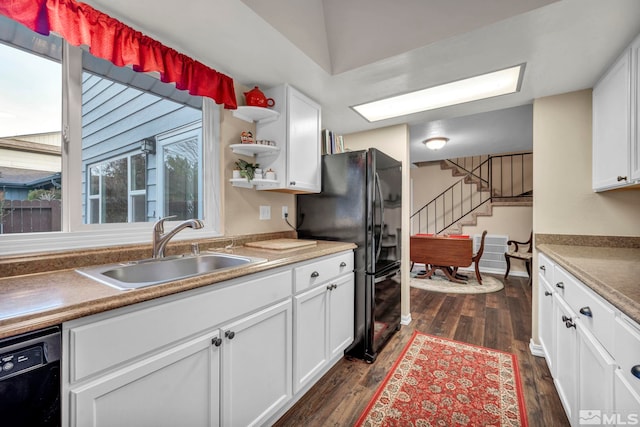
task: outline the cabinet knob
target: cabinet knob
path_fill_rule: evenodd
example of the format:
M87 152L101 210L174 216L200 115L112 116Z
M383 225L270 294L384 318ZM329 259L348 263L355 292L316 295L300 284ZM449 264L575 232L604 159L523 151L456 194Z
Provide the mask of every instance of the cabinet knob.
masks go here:
M585 306L587 307L583 307L578 311L585 316L593 318L593 314L590 308L591 307Z
M556 282L556 287L562 289L566 288L564 287L564 283L562 282L558 282L557 284Z
M313 278L315 278L319 277L319 273L317 271L313 271L310 276Z
M235 333L232 331L226 331L225 333L225 337L227 337L229 339L233 339L235 337Z
M293 186L297 184L296 183L295 181L290 181L289 185Z
M567 315L563 315L561 319L562 319L563 322L571 321L572 320L571 318L566 316Z
M640 365L636 365L631 368L631 372L636 378L640 379Z
M544 294L546 296L551 296L552 294L551 292L547 291L545 291Z
M330 291L334 288L332 286L334 285L327 285L326 288L326 289Z
M337 288L337 284L332 284L332 289L336 289Z
M575 323L570 320L566 321L565 324L566 328L572 328L570 327L576 328L576 327Z
M217 347L219 347L222 343L222 339L218 337L212 339L212 344Z
M618 176L617 179L618 182L623 181L627 181L628 177L627 179L627 176Z
M546 267L543 265L539 267L540 270L545 271L546 271Z
M340 263L340 267L345 267L347 266L346 261L345 263L344 261Z

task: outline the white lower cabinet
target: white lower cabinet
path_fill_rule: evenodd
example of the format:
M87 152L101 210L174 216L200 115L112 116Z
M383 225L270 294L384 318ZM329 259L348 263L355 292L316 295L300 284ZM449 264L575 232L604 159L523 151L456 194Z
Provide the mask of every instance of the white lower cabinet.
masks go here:
M223 334L221 349L221 421L223 426L249 426L260 425L289 400L292 395L291 373L292 369L292 308L291 301L287 300L268 309L222 327Z
M538 287L538 308L539 330L539 341L545 355L546 361L552 376L555 376L555 360L551 357L556 355L555 348L555 338L554 333L555 329L552 324L555 318L554 313L554 292L549 284L543 274L539 274Z
M578 379L579 389L577 405L577 410L589 411L597 409L602 413L609 414L612 412L613 398L613 383L615 366L614 361L608 353L587 329L582 327L581 320L577 320L578 326ZM576 423L580 424L579 415Z
M109 375L104 376L72 390L70 399L71 409L70 425L81 426L175 426L179 425L200 426L219 426L218 414L219 388L219 350L211 344L217 333L195 339Z
M352 273L337 279L325 282L314 288L294 296L296 322L294 357L295 361L294 374L294 391L298 392L326 368L329 363L337 357L341 357L344 351L353 341L354 303L354 277Z
M618 424L623 426L623 422L627 425L635 425L640 424L640 394L636 393L631 385L626 381L623 369L617 369L614 378L614 393L615 397L614 406L614 413L618 414L619 420Z
M578 370L577 334L575 327L567 327L566 321L572 324L572 320L564 320L576 317L571 310L563 300L555 292L554 296L555 300L554 308L553 326L555 329L555 356L551 356L555 361L555 370L554 383L568 418L571 420L575 416L576 396L578 384Z
M617 309L544 255L539 254L539 265L546 267L538 275L538 326L540 342L554 380L559 396L571 425L576 427L584 424L611 425L629 425L640 424L640 379L635 373L640 374L640 328Z
M315 345L321 342L324 366L316 372L322 374L342 356L342 351L353 341L353 251L348 251L335 255L322 257L317 266L311 261L252 275L74 320L63 324L62 399L62 425L71 427L170 426L249 426L268 425L304 394L294 384L294 347L298 362L307 363L306 356L315 357ZM330 281L331 292L322 285L294 296L294 270L301 274L310 266L324 277L340 275ZM309 386L320 377L310 375L305 381ZM317 300L312 294L317 288L324 295ZM306 304L300 297L303 293L311 295Z

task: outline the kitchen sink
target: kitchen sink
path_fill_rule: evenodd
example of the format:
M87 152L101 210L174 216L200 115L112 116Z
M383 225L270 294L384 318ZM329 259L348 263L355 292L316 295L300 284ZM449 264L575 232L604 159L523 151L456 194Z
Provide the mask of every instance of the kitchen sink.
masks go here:
M188 255L136 261L124 264L115 264L78 269L77 272L97 281L121 290L136 289L209 273L224 271L266 261L267 259L219 253L209 253L197 255Z

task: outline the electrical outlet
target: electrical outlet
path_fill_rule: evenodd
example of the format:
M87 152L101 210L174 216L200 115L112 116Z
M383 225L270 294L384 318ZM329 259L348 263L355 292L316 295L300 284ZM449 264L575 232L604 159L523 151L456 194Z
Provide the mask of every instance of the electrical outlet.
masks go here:
M260 206L260 210L259 219L262 220L270 220L271 218L271 207L269 206Z
M288 206L282 206L282 219L287 218L288 214Z

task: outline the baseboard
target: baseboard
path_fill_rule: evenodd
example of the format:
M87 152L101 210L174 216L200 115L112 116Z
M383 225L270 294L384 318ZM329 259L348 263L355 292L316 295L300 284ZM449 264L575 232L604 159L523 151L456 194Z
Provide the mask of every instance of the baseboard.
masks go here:
M529 346L531 354L534 356L539 357L544 357L544 353L543 349L541 345L534 342L533 338L531 338Z
M408 325L411 323L412 319L411 314L407 314L409 315L402 315L401 318L401 325Z

